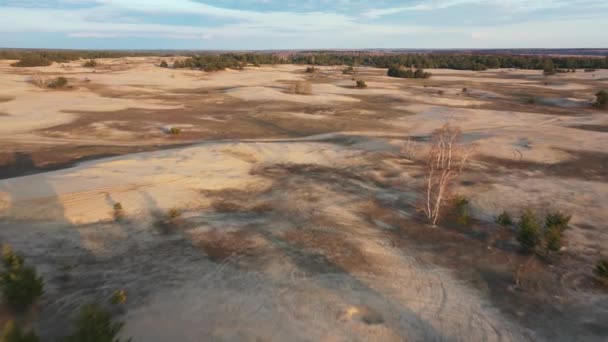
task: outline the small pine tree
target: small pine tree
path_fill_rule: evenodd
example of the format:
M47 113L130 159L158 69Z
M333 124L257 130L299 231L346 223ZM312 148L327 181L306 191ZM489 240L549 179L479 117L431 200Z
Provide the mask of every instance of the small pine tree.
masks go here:
M548 251L557 252L561 249L562 245L562 232L559 227L554 226L552 227L547 227L544 232L544 236L545 246Z
M540 240L541 226L538 220L532 211L529 209L522 214L518 223L518 230L516 238L522 247L527 251L532 251L539 244Z
M0 290L5 301L11 306L16 309L22 309L26 308L37 300L43 294L43 278L38 276L34 268L25 266L23 257L15 253L10 246L4 244L2 252L2 258L4 269L0 274Z
M509 214L505 211L503 211L496 219L496 223L502 226L512 226L514 223L512 219Z
M124 323L112 322L111 314L107 311L94 304L83 307L79 315L76 320L76 329L74 333L66 338L64 342L81 342L85 341L90 342L120 342L117 336L124 325Z
M459 225L464 226L468 226L471 222L471 216L469 208L469 201L466 197L462 196L456 196L454 200L455 211L457 216L457 221Z

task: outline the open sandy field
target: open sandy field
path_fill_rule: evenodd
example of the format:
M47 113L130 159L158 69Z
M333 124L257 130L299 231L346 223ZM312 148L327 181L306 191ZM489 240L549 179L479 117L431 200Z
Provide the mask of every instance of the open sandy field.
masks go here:
M105 302L116 289L125 289L129 299L116 318L126 323L121 335L139 341L607 341L608 337L608 290L592 276L595 262L608 254L608 113L589 106L597 90L608 89L608 70L562 74L546 78L537 71L505 70L472 71L430 70L434 77L424 80L387 78L385 69L359 68L357 78L365 80L369 88L356 89L350 75L343 75L340 67L320 67L315 74L305 74L305 66L281 65L210 73L158 68L159 58L102 59L97 68L84 68L77 62L34 68L12 68L9 60L0 62L0 241L23 253L45 279L45 293L29 319L44 341L64 336L77 309L88 302ZM438 227L428 225L418 211L426 167L401 156L404 144L420 155L429 147L429 134L447 122L462 128L464 141L475 146L470 166L452 190L469 198L473 219L470 227L458 227L447 220ZM527 207L537 211L560 210L573 214L564 252L549 261L529 258L520 252L511 229L494 224L494 218L505 209L516 217ZM59 90L38 88L29 81L34 77L52 78L66 76L70 87ZM297 80L311 83L311 95L300 95L289 91ZM524 262L528 270L517 287L513 276ZM181 134L167 134L171 128L181 128ZM113 208L120 202L120 216Z

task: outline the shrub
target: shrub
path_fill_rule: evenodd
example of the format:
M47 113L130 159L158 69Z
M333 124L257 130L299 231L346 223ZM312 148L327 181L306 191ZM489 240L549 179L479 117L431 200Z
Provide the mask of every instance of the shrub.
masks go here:
M90 60L88 61L87 61L81 66L86 67L92 68L98 66L98 62L95 60Z
M2 334L0 338L0 342L38 342L39 340L35 333L31 331L24 333L20 326L16 324L13 320L9 320L4 326L2 330Z
M175 219L181 216L181 212L177 209L175 208L173 208L169 210L167 215L169 218L170 219Z
M116 290L112 295L110 298L110 303L116 305L123 305L126 303L127 297L126 292L123 290Z
M169 67L167 62L164 60L162 60L159 66L163 68L167 68Z
M181 133L182 129L177 127L173 127L169 128L169 134L174 135L179 135Z
M311 66L307 67L305 72L308 73L314 73L316 72L316 68L314 66Z
M463 226L468 226L471 222L471 217L469 207L469 202L467 198L459 195L455 197L454 202L454 206L456 215L457 223Z
M509 214L505 211L503 211L496 219L496 223L502 226L512 226L514 223L512 219Z
M76 328L74 333L65 339L66 342L120 342L120 340L116 337L124 325L123 323L113 322L110 313L96 305L92 304L83 307L75 322Z
M297 81L291 85L290 92L295 94L306 95L310 95L312 92L312 87L310 83L305 81Z
M604 91L606 90L602 90L595 94L596 97L596 101L592 104L596 107L599 108L604 108L608 106L608 92Z
M124 217L124 213L122 204L119 202L115 203L113 206L114 213L113 211L114 219L116 220L120 220Z
M560 250L562 246L563 233L568 227L569 222L571 218L571 215L566 215L559 211L555 211L547 214L545 218L545 230L544 232L545 246L548 251L556 252Z
M38 54L30 54L23 56L18 62L11 64L11 66L16 67L29 67L50 66L53 62L50 60L45 58Z
M602 259L604 260L599 260L596 265L595 270L596 275L597 275L602 278L608 279L608 259Z
M354 74L354 72L355 72L353 67L351 66L349 66L341 71L343 72L341 73L346 74Z
M4 269L0 274L0 290L5 301L14 308L19 309L24 309L36 301L43 294L43 282L42 278L38 276L34 268L25 266L23 257L15 253L9 245L3 245L2 258Z
M41 74L37 74L30 77L32 78L29 79L30 83L31 83L37 87L41 88L45 88L47 87L49 82L45 77L40 75Z
M550 212L546 215L545 222L545 228L556 228L562 232L566 230L571 219L571 215L566 215L559 211Z
M548 251L556 252L560 250L562 246L562 237L563 235L561 230L557 227L547 227L544 232L544 236L545 246Z
M535 98L531 97L529 98L527 98L526 101L527 104L535 104L536 102Z
M467 93L468 91L469 90L465 87L462 88L462 93Z
M443 90L439 90L438 93L438 95L444 95L444 91Z
M538 220L532 211L529 209L522 214L518 223L518 230L516 238L517 240L524 249L524 250L529 251L533 250L539 243L541 239L541 226Z
M68 80L64 77L58 77L50 82L46 85L50 88L57 89L65 87L68 83Z
M356 80L356 87L360 89L368 88L367 87L367 86L365 82L366 81L360 80Z
M597 70L594 68L586 68L585 67L584 72L594 72Z

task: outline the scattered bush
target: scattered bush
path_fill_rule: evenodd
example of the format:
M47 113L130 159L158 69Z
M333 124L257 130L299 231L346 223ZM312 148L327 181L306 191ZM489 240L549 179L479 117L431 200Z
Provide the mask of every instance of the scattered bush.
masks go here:
M171 220L178 218L180 215L181 217L181 211L180 213L179 209L173 208L169 210L167 216L170 218L168 219L173 219Z
M4 326L2 330L2 334L0 337L0 342L38 342L39 340L35 333L31 331L24 333L20 326L16 324L13 320L9 320Z
M367 86L365 82L366 81L360 80L356 80L356 88L361 89L367 88Z
M568 225L572 215L566 215L559 211L554 212L550 212L546 215L545 222L545 232L544 230L545 247L548 251L557 252L562 248L563 232L568 229Z
M571 219L571 215L564 214L560 211L553 211L555 212L550 212L546 215L545 222L545 226L548 228L554 227L559 229L562 232L566 230Z
M401 66L396 67L392 67L388 69L387 76L391 77L404 78L420 78L425 79L430 78L433 74L424 71L423 69L419 68L414 71L412 68L405 68Z
M306 68L305 72L308 73L314 73L316 72L316 68L314 66L310 66Z
M162 60L159 66L162 68L167 68L169 67L167 62L164 60Z
M349 66L341 71L343 72L341 73L346 74L354 74L355 72L354 68L351 66Z
M168 131L169 134L174 135L179 135L181 133L182 129L177 127L170 127Z
M607 279L608 279L608 259L602 259L604 260L599 260L596 265L595 270L596 275L602 278Z
M124 325L123 323L113 322L110 313L96 305L86 305L82 308L80 313L75 322L76 328L74 333L66 338L65 339L66 342L120 342L120 340L116 337Z
M126 303L127 297L126 292L123 290L116 290L112 295L110 299L110 303L114 305L123 305Z
M115 220L117 221L123 219L125 215L124 216L124 212L122 204L119 202L118 202L113 205L113 215Z
M98 66L98 62L95 60L92 59L87 61L81 66L86 67L93 68L97 66Z
M547 227L544 232L544 237L545 247L548 251L557 252L562 248L562 231L557 227Z
M45 58L38 54L30 54L22 57L18 62L11 64L11 66L16 67L29 67L50 66L53 62L50 60Z
M507 227L508 226L512 226L514 223L512 219L509 214L505 211L504 211L497 217L495 222L500 225L503 226Z
M57 78L51 81L47 84L47 87L55 89L63 88L64 87L68 84L68 80L64 77L57 77Z
M586 68L585 67L584 72L594 72L597 70L594 68Z
M540 243L541 237L541 225L538 219L530 209L527 209L521 216L518 225L518 230L516 238L522 247L527 251L532 251Z
M297 81L291 84L290 91L292 93L302 95L308 95L312 94L312 86L309 82L303 81Z
M41 88L45 88L47 87L49 82L47 78L44 77L39 74L38 74L31 76L31 78L29 79L30 83L31 83L37 87Z
M594 96L596 96L596 100L593 104L594 107L599 108L604 108L608 107L608 94L605 90L601 90Z
M522 215L518 226L519 228L517 236L517 240L525 250L532 251L538 246L543 247L546 252L556 252L561 250L563 243L563 232L569 228L568 225L572 215L566 215L559 211L549 212L546 216L544 226L543 226L529 208Z
M454 198L454 207L457 221L459 225L464 226L468 226L471 222L471 216L469 206L469 202L467 198L463 196L459 195Z
M0 289L5 302L16 309L22 309L26 308L36 301L43 294L43 278L38 276L34 268L25 266L23 257L15 253L9 245L3 245L2 252L2 260L4 269L0 274Z

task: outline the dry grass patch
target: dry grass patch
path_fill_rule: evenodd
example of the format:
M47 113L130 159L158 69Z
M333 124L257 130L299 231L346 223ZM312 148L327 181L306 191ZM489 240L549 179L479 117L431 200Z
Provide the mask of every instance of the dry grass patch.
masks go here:
M310 82L306 81L297 81L293 83L292 83L289 89L289 92L294 94L303 95L311 95L312 93L312 86Z

